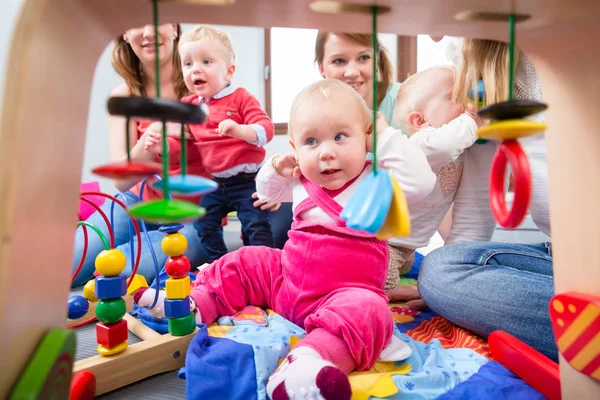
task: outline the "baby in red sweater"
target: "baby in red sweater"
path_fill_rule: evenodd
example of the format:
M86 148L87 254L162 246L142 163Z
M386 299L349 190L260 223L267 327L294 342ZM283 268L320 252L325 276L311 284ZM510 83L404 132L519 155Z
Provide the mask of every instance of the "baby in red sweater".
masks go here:
M252 194L256 191L255 177L265 158L266 153L263 147L273 138L274 126L271 120L262 109L257 99L245 89L232 87L231 81L235 72L235 52L228 34L212 27L200 25L184 33L179 41L179 49L184 82L192 95L182 98L183 102L208 106L209 116L205 124L190 124L189 128L193 141L197 144L203 165L219 185L219 189L202 197L200 205L206 209L205 217L196 221L195 225L202 243L209 255L209 261L215 261L228 251L222 235L221 220L231 211L236 211L244 232L250 244L275 247L267 212L253 206Z

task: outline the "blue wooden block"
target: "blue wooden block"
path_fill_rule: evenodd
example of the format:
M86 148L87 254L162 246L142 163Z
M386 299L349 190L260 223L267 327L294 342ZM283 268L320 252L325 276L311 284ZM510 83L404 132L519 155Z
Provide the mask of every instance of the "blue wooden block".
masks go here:
M126 293L127 289L127 278L125 274L120 274L120 275L112 277L99 276L95 278L95 294L96 298L101 299L110 299L119 298L123 297Z
M189 296L183 299L165 299L164 304L164 310L166 317L171 318L178 318L186 316L190 313L190 301Z

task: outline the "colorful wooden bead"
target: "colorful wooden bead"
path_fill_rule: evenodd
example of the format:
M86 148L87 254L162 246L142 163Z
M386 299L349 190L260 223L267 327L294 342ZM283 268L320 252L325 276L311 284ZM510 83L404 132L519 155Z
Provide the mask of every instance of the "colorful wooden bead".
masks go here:
M128 340L128 334L127 321L121 320L114 324L96 323L96 333L97 343L107 348L112 348L121 343Z
M189 272L191 268L191 264L189 260L186 256L180 256L176 257L172 257L168 258L165 264L165 270L169 277L173 278L178 279L186 277Z
M101 300L96 307L96 316L98 320L106 324L112 324L120 321L126 312L126 305L125 301L121 298L116 298L118 299Z
M75 296L71 296L68 300L68 319L75 320L80 318L84 316L88 312L89 308L89 303L87 299L82 296L77 295Z
M479 128L477 132L479 137L492 140L509 140L541 133L546 130L547 125L542 123L528 120L504 120L502 121L494 122Z
M182 299L165 299L164 304L164 310L166 317L171 318L178 318L186 316L190 313L190 301L189 297Z
M95 260L95 266L97 270L101 275L108 276L116 276L120 274L125 268L126 264L126 257L120 250L116 249L111 249L109 250L104 250L99 253Z
M190 334L194 332L196 328L195 317L195 313L190 313L184 317L176 318L168 318L168 329L170 334L174 336L184 336Z
M127 294L132 295L139 289L144 288L148 288L149 286L144 276L139 274L135 274L129 285L127 289Z
M547 105L536 101L528 100L511 100L490 105L479 110L478 115L483 118L494 120L507 120L520 119L537 114L547 109Z
M95 279L92 279L85 284L83 290L83 296L90 302L97 302L99 299L95 297Z
M171 257L175 257L180 256L184 254L187 248L187 239L183 234L179 233L175 233L173 234L168 234L162 239L161 246L164 253Z
M166 299L183 299L190 295L191 290L190 277L186 276L185 278L181 279L167 279L165 286L166 294Z
M128 341L125 341L116 346L112 348L108 348L104 346L100 345L98 346L97 351L100 355L104 356L108 356L117 354L122 352L125 351L128 345Z
M125 295L127 291L127 277L123 274L111 277L101 276L95 278L95 296L99 299L112 299L121 297Z

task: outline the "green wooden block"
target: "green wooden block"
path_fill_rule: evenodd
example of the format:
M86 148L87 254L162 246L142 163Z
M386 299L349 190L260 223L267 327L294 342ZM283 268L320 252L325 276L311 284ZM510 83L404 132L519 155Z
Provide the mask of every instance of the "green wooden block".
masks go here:
M184 317L174 318L168 318L168 329L170 334L174 336L184 336L190 334L194 332L196 327L195 317L195 313L190 313Z
M71 329L51 329L40 343L9 397L10 400L58 399L69 399L71 380L76 345L75 332Z

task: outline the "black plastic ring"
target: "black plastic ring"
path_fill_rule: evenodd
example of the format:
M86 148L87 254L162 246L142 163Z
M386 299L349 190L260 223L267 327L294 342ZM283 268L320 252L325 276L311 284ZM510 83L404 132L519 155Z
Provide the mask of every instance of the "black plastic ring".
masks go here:
M547 105L536 101L528 100L513 100L498 103L482 108L478 111L478 115L483 118L493 120L501 120L520 119L537 114L547 109Z
M207 112L199 106L174 100L160 98L138 97L110 97L107 105L108 111L111 115L118 115L155 120L180 122L187 123L203 123L208 117Z

